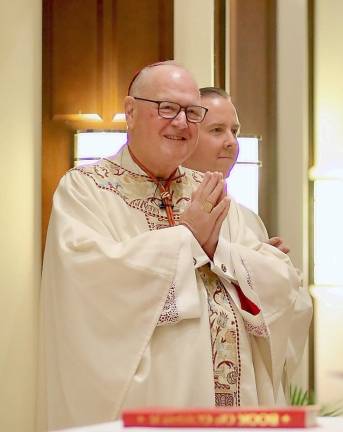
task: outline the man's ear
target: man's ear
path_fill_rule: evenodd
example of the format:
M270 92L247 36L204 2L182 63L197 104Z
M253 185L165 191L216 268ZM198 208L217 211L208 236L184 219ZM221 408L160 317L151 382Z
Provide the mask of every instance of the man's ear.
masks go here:
M135 101L133 97L131 96L126 96L124 100L124 105L126 120L128 129L131 130L134 124L134 120L135 116L134 117L135 107Z

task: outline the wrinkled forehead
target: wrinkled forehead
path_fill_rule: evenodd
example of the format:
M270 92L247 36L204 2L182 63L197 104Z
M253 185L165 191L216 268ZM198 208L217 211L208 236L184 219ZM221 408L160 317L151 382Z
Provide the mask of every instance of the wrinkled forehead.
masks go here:
M181 67L173 65L159 65L145 71L139 79L138 85L136 88L136 92L141 96L161 100L165 100L177 102L183 105L187 105L192 104L196 105L200 104L200 95L197 84L192 76L188 71Z

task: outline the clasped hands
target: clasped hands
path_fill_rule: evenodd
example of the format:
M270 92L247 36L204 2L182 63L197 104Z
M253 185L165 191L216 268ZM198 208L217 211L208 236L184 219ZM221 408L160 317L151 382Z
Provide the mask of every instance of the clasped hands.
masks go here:
M190 229L200 245L212 261L217 245L221 226L228 213L230 205L230 200L226 194L225 181L221 173L215 172L206 172L202 182L196 190L192 193L191 200L189 205L181 216L179 224L183 224Z

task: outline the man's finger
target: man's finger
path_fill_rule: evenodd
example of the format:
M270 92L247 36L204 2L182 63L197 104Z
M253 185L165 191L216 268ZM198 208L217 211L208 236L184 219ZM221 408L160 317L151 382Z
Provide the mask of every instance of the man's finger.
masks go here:
M213 204L213 206L217 205L221 200L220 198L222 195L224 199L223 193L224 189L224 180L220 180L217 184L215 188L212 192L206 199L206 201L208 201Z
M222 212L228 212L230 203L230 200L227 196L223 198L223 200L218 203L213 209L210 214L210 216L216 220L219 218Z
M223 222L227 216L230 206L230 202L227 202L229 203L225 206L224 206L222 211L219 215L216 221L214 231L219 235L220 230Z
M227 197L227 184L224 178L224 181L222 193L218 201L218 202L222 200L226 195Z
M208 200L209 195L214 191L218 183L222 179L222 175L221 173L213 172L215 173L211 173L211 177L207 184L204 187L201 194L200 199L204 201ZM214 204L214 202L211 203Z
M288 254L290 251L290 249L286 246L283 244L283 239L279 237L272 237L266 242L269 244L283 252L283 253Z
M229 205L225 205L227 206L223 206L222 212L219 215L216 221L212 232L210 236L211 242L216 245L218 241L219 235L222 225L224 221L227 216L229 209Z
M269 244L276 247L280 245L282 242L282 240L278 237L272 237L268 240L268 244Z
M199 198L200 200L201 198L199 197L201 197L204 187L207 187L206 186L209 181L211 177L211 173L210 172L206 172L203 177L203 179L202 181L197 188L193 191L192 196L192 201Z

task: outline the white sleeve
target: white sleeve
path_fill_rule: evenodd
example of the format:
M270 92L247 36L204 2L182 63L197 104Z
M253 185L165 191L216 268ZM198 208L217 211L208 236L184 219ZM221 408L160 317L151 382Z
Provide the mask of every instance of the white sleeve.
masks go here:
M239 205L241 211L245 222L249 229L254 232L254 233L261 242L267 242L269 238L268 233L264 224L260 217L258 215L248 208L242 205Z
M270 342L270 358L275 392L277 392L281 382L284 364L290 365L298 361L303 349L308 332L311 315L311 306L306 293L301 287L301 280L289 257L274 247L259 241L249 229L242 227L243 223L238 213L233 212L223 224L217 248L211 265L212 269L221 279L231 294L242 315L248 330L254 336L268 338ZM249 299L261 311L254 315L241 308L241 304L237 294L231 282L237 282L245 298ZM296 326L302 320L302 326Z
M61 181L54 198L45 252L42 280L42 317L41 326L44 342L45 383L47 395L49 429L58 429L73 425L80 425L80 420L95 423L115 418L140 359L155 329L171 286L175 283L176 301L179 306L178 320L200 317L200 306L194 266L194 254L199 261L208 259L188 229L183 226L179 226L153 231L147 231L122 241L114 237L104 222L107 218L106 209L96 197L96 192L91 180L74 172L69 172Z

